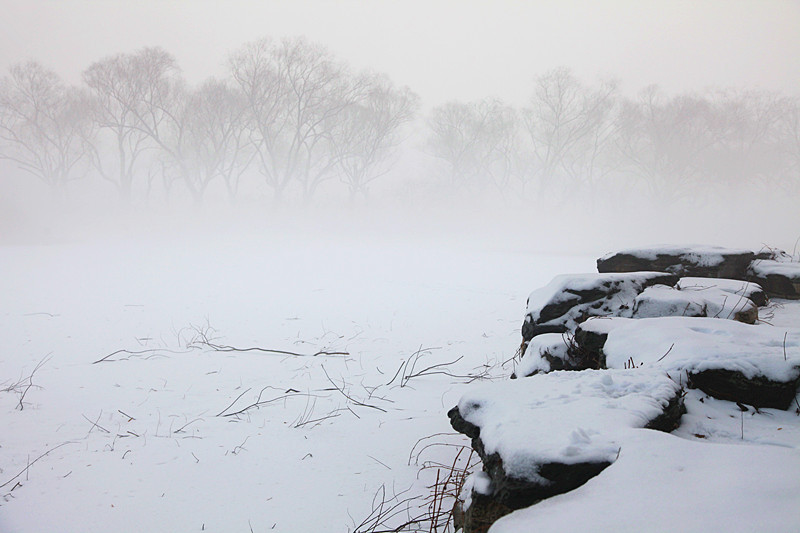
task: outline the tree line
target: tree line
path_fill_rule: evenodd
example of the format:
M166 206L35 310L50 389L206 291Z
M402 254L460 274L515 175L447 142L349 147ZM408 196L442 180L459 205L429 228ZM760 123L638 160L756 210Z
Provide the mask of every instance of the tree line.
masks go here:
M760 91L726 90L670 96L651 86L634 98L624 97L615 81L585 84L564 67L536 77L527 106L514 107L495 99L443 104L420 117L420 98L409 88L396 86L385 74L354 71L324 48L301 37L279 41L266 39L246 44L228 56L225 78L211 78L192 87L184 80L174 56L157 47L103 58L83 70L81 86L68 86L57 74L34 61L13 65L0 82L0 158L9 160L62 196L76 179L99 179L114 185L122 202L130 203L137 189L146 199L156 187L166 196L186 193L200 204L213 183L235 202L244 184L261 186L278 202L289 194L308 200L317 196L323 183L335 184L352 197L367 196L373 182L390 172L401 148L412 143L428 157L427 175L452 189L495 190L500 194L528 198L593 197L603 191L636 187L662 202L676 202L706 186L729 186L758 183L796 194L800 183L800 103L796 97ZM408 140L411 124L420 126L422 142Z
M516 108L491 99L468 103L453 102L433 110L428 120L430 130L429 147L446 164L452 183L476 183L535 196L596 196L601 188L636 188L663 204L676 202L709 188L716 189L752 185L778 189L791 195L800 192L800 99L758 90L714 90L702 95L691 93L668 96L656 86L647 87L634 98L621 96L617 82L604 82L593 85L583 83L564 67L537 77L527 106Z

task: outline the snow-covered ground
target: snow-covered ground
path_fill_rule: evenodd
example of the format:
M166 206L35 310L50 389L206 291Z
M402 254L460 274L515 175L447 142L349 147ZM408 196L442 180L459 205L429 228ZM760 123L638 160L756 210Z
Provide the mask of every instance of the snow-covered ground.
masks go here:
M547 255L500 245L450 243L433 239L415 242L284 234L271 236L200 236L142 241L0 246L0 529L3 533L115 531L278 531L289 532L352 531L373 510L373 495L422 495L436 478L435 463L451 464L464 436L453 435L446 415L475 377L507 379L513 364L502 366L518 349L527 295L560 273L594 272L597 250L578 255ZM677 432L688 440L780 446L794 458L800 444L799 417L790 411L738 414L727 403L690 398L686 426ZM654 437L631 451L632 460L621 465L653 465L652 476L678 468L696 442L670 452L663 437ZM710 466L667 487L682 492L681 481L703 483L706 490L744 491L746 480L732 487L725 476L712 477ZM691 462L725 469L725 459L746 460L746 448L739 446ZM785 472L776 475L776 496L800 504L800 495ZM799 305L787 302L772 319L777 325L800 322ZM634 526L644 524L653 506L627 504ZM741 512L787 508L761 496ZM760 458L750 469L768 477L783 467ZM592 498L592 508L620 504ZM631 480L636 475L622 469L618 479ZM778 516L769 524L795 523ZM686 512L705 513L700 503Z
M412 244L288 235L268 237L200 237L177 240L1 247L0 348L0 532L165 531L348 531L371 512L373 495L385 484L387 493L423 494L435 472L417 473L426 461L452 462L452 447L434 446L408 461L417 440L438 433L452 433L446 414L463 392L464 378L434 373L402 380L435 364L457 361L439 369L458 376L510 373L498 366L517 350L527 293L556 274L592 269L593 256L550 256L443 243ZM297 353L303 356L256 351L224 352L197 341L243 348L257 347ZM422 444L468 441L441 435ZM264 405L244 409L260 399Z

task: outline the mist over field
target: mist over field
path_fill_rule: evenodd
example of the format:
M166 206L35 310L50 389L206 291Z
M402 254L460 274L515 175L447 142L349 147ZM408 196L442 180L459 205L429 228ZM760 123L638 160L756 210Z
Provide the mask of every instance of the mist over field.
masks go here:
M453 503L470 497L483 472L466 434L454 433L448 414L474 386L507 385L524 354L531 292L574 273L575 295L596 292L598 258L612 251L655 245L712 245L768 252L765 272L792 270L800 256L800 4L781 1L598 1L284 0L0 0L0 338L0 531L8 533L114 531L454 532ZM639 532L666 523L640 501L670 500L660 512L680 517L672 529L749 531L756 520L777 531L797 529L799 419L794 409L747 408L690 389L684 396L691 409L673 435L626 427L637 438L608 448L620 461L596 480L609 486L593 496L577 489L510 516L496 530L517 533L549 524L553 531L594 530L599 514ZM800 307L785 294L756 309L764 323L734 325L763 330L772 364L794 365ZM591 444L601 421L586 414L545 435L568 438L566 457ZM633 357L588 389L623 397ZM705 286L692 293L710 322L712 295L729 303L729 293ZM631 317L633 288L608 298ZM716 264L718 249L699 246L698 265ZM553 388L554 414L570 400ZM744 333L725 346L748 347ZM570 335L552 334L564 351ZM634 389L652 392L648 376ZM580 317L604 312L597 304Z
M345 3L334 10L325 3L237 3L223 14L207 3L119 4L64 2L33 11L20 2L5 2L20 24L39 24L37 40L13 39L22 26L4 34L0 168L2 242L43 242L137 233L148 235L185 231L309 231L322 233L435 235L505 241L518 248L606 248L621 244L688 241L793 248L800 223L795 205L800 191L800 115L797 91L800 74L794 60L800 44L786 24L800 17L794 5L776 2L757 8L745 2L596 7L580 1L565 7L500 5L494 10L464 3ZM79 16L127 17L131 22L110 36ZM356 14L374 20L341 35ZM242 25L232 33L232 18Z

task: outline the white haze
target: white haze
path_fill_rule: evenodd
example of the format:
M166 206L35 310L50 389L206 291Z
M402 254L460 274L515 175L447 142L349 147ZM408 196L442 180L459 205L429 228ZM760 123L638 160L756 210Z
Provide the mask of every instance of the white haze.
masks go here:
M800 4L793 2L708 1L704 2L570 1L566 2L320 1L141 1L133 2L0 0L4 15L0 24L0 67L5 75L9 66L31 58L56 71L68 84L81 84L81 72L93 62L117 53L131 53L145 46L159 46L174 55L188 83L197 84L210 76L224 76L226 56L244 43L263 37L305 36L357 70L367 68L387 74L396 85L407 85L421 97L421 108L390 173L374 183L369 202L353 205L334 180L328 182L310 205L298 201L272 204L269 190L254 177L252 193L231 208L220 189L212 187L201 207L179 196L167 202L156 193L146 202L141 186L131 206L121 209L111 185L91 175L70 185L67 201L52 198L47 188L6 161L0 161L0 227L3 243L41 243L136 234L159 237L166 234L276 231L401 238L405 234L467 243L480 239L514 249L588 249L604 252L616 246L651 243L696 241L758 248L763 244L791 249L800 235L797 177L789 178L785 191L755 180L732 187L711 185L691 197L667 206L638 189L602 193L591 201L587 194L529 197L442 185L440 164L426 149L426 121L432 109L448 101L466 102L493 97L523 107L531 94L534 78L563 65L588 85L612 78L620 81L620 94L633 98L642 88L655 83L668 95L719 88L758 89L795 97L800 83Z

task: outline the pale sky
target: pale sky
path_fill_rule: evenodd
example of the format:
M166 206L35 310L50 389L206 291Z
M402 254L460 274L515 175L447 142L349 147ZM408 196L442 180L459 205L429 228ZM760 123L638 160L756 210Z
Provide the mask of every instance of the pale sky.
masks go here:
M720 85L768 89L800 95L800 0L695 0L535 1L353 0L341 1L303 0L0 0L0 70L24 59L37 59L74 84L80 81L80 72L94 61L111 54L159 45L174 54L190 82L222 73L226 54L244 43L266 36L303 35L324 45L356 68L370 67L415 90L429 107L454 98L461 101L493 96L519 104L524 102L534 77L553 67L568 66L580 77L590 82L599 76L620 78L625 92L632 93L653 82L672 92Z

